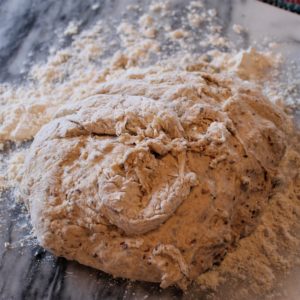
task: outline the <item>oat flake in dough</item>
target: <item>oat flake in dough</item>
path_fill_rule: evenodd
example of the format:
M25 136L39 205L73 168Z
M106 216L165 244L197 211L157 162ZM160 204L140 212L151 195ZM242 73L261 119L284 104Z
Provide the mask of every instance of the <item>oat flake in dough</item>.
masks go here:
M55 119L41 129L34 141L25 163L25 172L22 183L22 194L30 210L33 227L41 245L58 255L104 271L115 276L161 283L163 288L174 284L184 289L189 282L221 261L228 251L232 249L239 239L250 234L258 224L260 216L272 193L272 179L277 173L277 167L285 151L285 137L289 130L289 121L286 115L257 91L239 81L199 72L182 71L159 67L127 72L99 86L98 94L75 104L63 107L57 114Z

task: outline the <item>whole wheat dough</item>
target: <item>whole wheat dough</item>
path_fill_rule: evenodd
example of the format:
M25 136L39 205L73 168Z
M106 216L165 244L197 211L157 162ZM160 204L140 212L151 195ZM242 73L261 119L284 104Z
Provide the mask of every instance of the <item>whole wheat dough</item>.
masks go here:
M285 136L289 127L289 121L286 115L257 91L238 81L198 72L177 71L153 67L149 69L126 73L99 86L98 94L76 104L63 107L53 121L43 127L35 138L25 163L25 172L22 183L22 194L30 210L33 227L41 245L58 255L104 271L115 276L161 283L162 288L175 284L184 289L190 281L220 262L241 237L248 236L258 223L260 215L272 193L272 179L276 174L278 165L285 151Z

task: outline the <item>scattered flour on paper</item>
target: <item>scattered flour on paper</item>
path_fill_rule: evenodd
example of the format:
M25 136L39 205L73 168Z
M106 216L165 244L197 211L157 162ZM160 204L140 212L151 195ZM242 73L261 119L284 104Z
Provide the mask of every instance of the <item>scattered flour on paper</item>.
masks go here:
M203 1L191 1L181 26L173 26L170 20L175 17L170 2L153 2L136 22L122 20L118 25L116 31L100 21L90 28L79 32L80 23L70 22L63 35L71 35L73 40L68 48L53 51L46 62L34 65L29 73L27 82L20 86L5 84L0 85L0 142L2 146L9 141L19 143L33 139L43 126L55 119L61 112L62 108L79 105L85 99L100 94L128 94L141 95L156 99L166 90L166 85L159 90L159 84L169 85L174 89L165 96L193 98L194 88L191 81L199 73L199 78L206 72L213 81L214 76L224 79L225 89L229 86L226 80L235 80L239 86L247 85L249 89L260 90L281 110L289 111L288 106L293 107L299 105L292 97L289 103L284 100L287 92L279 89L276 80L282 60L280 56L269 51L259 51L253 48L246 50L236 50L230 41L221 35L221 29L217 22L217 10L205 10ZM297 135L282 160L274 183L274 194L261 215L260 221L252 233L240 240L219 263L198 277L197 281L203 289L215 289L215 297L224 292L224 286L230 286L232 290L226 292L230 299L241 299L260 293L272 293L278 273L287 273L299 260L299 218L300 212L299 195L300 191L299 164L299 149L292 145L298 144ZM2 189L8 186L18 186L23 173L24 151L10 154L6 168L1 168L0 184ZM171 275L165 270L168 275L165 279L166 286L170 283L180 281L184 287L186 276L175 272ZM204 48L213 46L220 49L196 53L196 49L200 44ZM167 72L169 83L165 83L159 75ZM204 31L198 44L193 42L200 31ZM233 30L240 34L243 29L236 25ZM205 92L214 93L213 86ZM176 250L172 255L180 258ZM129 11L137 8L128 6ZM151 72L157 76L152 78Z

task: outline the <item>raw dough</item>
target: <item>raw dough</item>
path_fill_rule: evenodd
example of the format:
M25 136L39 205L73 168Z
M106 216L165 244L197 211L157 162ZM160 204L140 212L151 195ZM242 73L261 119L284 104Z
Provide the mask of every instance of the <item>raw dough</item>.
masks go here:
M57 114L55 119L41 129L34 141L25 163L25 171L21 187L23 196L30 210L33 227L41 245L58 255L104 271L115 276L161 283L163 288L174 284L184 289L190 281L220 262L240 238L249 235L255 228L272 192L272 179L276 174L278 165L285 151L285 136L289 129L289 121L286 115L257 91L239 81L199 72L177 71L153 67L143 70L130 71L99 86L99 94L75 104L64 107Z

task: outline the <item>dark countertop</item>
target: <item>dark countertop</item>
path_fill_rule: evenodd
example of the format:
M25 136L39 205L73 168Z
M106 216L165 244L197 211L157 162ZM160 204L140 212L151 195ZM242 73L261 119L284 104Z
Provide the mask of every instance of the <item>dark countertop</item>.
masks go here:
M80 265L75 262L69 262L62 258L57 258L36 245L29 236L31 229L23 205L15 202L12 190L6 190L1 194L0 203L0 299L6 300L13 299L141 299L207 299L207 295L202 294L194 287L186 295L173 287L162 291L157 284L143 283L113 278L105 273ZM67 45L71 40L65 39L62 43L57 37L56 30L62 30L71 20L78 19L82 21L81 28L86 28L91 24L100 19L111 18L120 19L124 7L132 3L140 3L144 5L147 1L131 0L122 1L112 0L85 1L77 0L54 1L22 0L0 0L0 82L21 82L26 74L26 68L29 62L36 62L46 58L50 46L56 45L60 47ZM208 6L217 8L221 23L224 28L224 34L235 40L240 47L246 48L255 41L262 41L265 37L272 38L279 44L279 48L291 64L300 64L300 16L273 7L253 0L227 0L223 1L213 0L206 0ZM231 29L234 23L243 25L247 30L247 34L238 37ZM92 10L91 6L96 3L100 4L96 10ZM9 247L4 247L6 242L10 243ZM29 147L28 143L22 147Z

